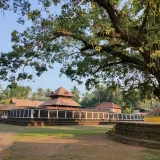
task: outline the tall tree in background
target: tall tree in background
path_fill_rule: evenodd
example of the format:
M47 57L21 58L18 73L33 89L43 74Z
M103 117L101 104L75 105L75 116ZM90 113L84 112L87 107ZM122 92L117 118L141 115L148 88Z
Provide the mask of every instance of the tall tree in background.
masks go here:
M37 100L43 100L44 96L44 90L42 88L38 88L36 93L37 97Z
M20 86L15 82L11 83L10 85L8 85L6 89L2 90L1 96L2 95L0 102L1 103L5 103L5 104L9 103L12 98L25 99L29 99L30 94L32 90L31 87L27 86Z
M54 62L64 63L61 72L64 73L73 80L76 80L81 83L81 77L85 77L88 78L86 85L98 83L98 81L107 81L111 83L115 83L124 84L128 89L128 85L132 80L134 74L134 84L140 88L142 85L146 89L151 88L150 92L159 97L160 97L160 14L160 6L158 0L76 0L78 1L68 0L65 1L61 0L38 0L43 5L42 9L30 10L30 5L28 1L24 0L22 2L13 0L13 10L19 10L23 15L27 14L29 20L32 21L32 26L21 33L15 30L12 33L13 50L8 53L1 53L0 64L0 78L5 80L8 73L8 70L14 73L19 68L29 66L35 69L37 75L39 76L50 67L52 69ZM31 79L33 75L28 73L24 71L18 75L17 79ZM58 4L61 6L61 14L53 14L52 6ZM10 6L10 1L2 1L0 7L7 10ZM11 80L16 78L14 77L10 77Z
M51 93L51 89L47 88L45 91L45 97L48 97Z
M74 87L71 89L72 94L74 95L73 99L78 103L80 103L80 92L76 86L72 86Z
M119 88L115 88L111 86L106 87L102 86L97 86L93 91L89 93L87 92L82 95L82 97L81 106L87 108L92 108L99 104L99 103L108 102L113 102L122 107L122 110L124 110L124 112L130 113L135 108L141 107L142 108L154 108L158 106L159 104L159 100L154 96L153 96L149 98L148 96L144 97L142 97L140 93L142 91L135 88L129 88L128 90L124 90Z

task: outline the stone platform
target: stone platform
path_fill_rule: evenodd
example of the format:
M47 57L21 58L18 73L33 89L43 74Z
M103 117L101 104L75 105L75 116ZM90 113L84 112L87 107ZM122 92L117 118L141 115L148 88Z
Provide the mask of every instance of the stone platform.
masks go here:
M156 123L138 122L117 122L114 130L107 133L108 136L113 139L122 143L130 144L132 145L136 145L153 148L160 149L160 123Z

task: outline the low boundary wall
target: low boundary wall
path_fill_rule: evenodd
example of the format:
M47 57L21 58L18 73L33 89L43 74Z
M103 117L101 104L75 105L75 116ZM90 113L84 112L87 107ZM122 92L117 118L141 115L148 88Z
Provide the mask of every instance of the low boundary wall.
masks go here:
M115 126L115 130L108 133L109 137L110 137L116 140L117 141L128 144L133 144L137 145L142 146L153 148L157 148L160 149L160 123L156 123L138 122L117 122Z

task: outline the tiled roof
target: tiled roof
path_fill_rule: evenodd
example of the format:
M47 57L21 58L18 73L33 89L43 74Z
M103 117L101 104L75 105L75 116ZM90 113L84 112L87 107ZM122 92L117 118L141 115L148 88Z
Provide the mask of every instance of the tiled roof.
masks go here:
M65 107L60 107L46 106L41 106L43 107L39 107L39 109L43 109L52 110L63 110L76 111L82 111L78 108L68 107L69 108Z
M13 104L0 104L0 110L4 110L2 111L7 110L18 109L16 108L18 107Z
M61 87L57 89L54 91L50 93L52 94L49 96L53 96L52 95L55 96L56 95L70 97L74 97L74 95L70 92L65 89L66 88Z
M79 106L81 105L76 102L71 98L54 98L56 99L52 99L48 100L39 106L68 106L77 107L81 107Z
M14 104L18 107L37 107L43 103L45 102L43 101L34 101L30 100L18 99L11 99L11 104Z
M147 114L146 116L160 116L160 106L158 107L152 111Z
M116 104L112 102L104 102L100 104L95 107L97 109L110 109L108 108L117 109L121 109L121 107Z

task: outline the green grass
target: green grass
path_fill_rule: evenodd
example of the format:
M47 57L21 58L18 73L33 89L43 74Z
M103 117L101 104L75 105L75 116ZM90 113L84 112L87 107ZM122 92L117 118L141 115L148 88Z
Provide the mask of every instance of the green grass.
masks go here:
M40 128L30 128L26 130L27 129L18 132L17 135L18 137L22 137L29 136L36 137L51 136L68 137L75 137L89 135L104 134L111 128L109 127L99 127L83 126L70 126L68 127L62 127Z
M113 125L95 126L61 126L43 127L26 127L16 126L12 125L0 124L0 132L6 131L9 132L16 132L17 134L17 138L28 136L33 137L53 136L66 137L75 137L80 136L100 134L104 134L113 127Z
M145 157L144 155L144 160L160 160L160 150L150 149L151 150L146 150L144 151Z

